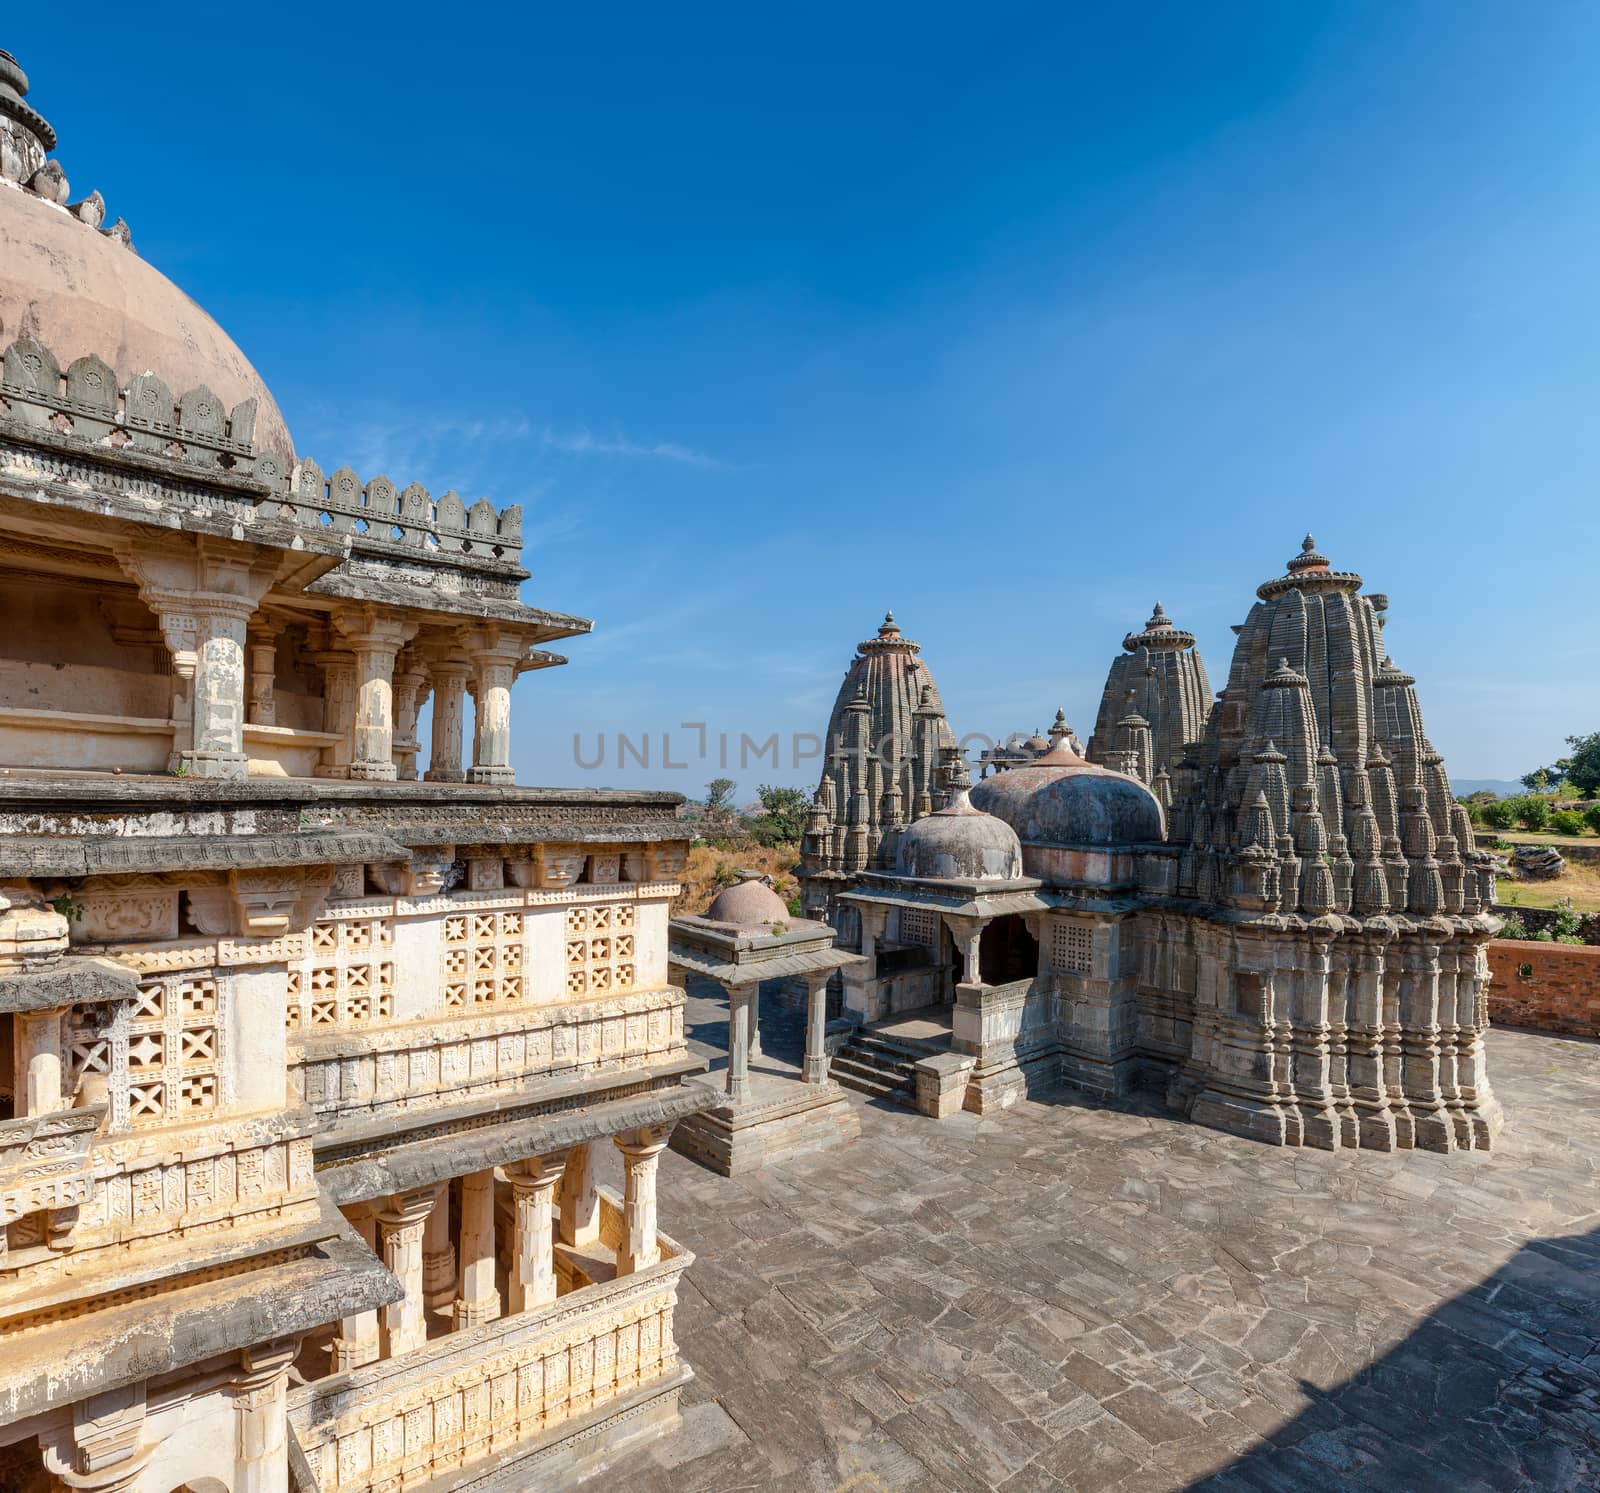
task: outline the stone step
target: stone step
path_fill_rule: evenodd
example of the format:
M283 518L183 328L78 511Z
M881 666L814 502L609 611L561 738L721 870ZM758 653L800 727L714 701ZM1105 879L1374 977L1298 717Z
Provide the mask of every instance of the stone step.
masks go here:
M859 1055L870 1054L890 1062L909 1066L938 1049L912 1046L868 1031L861 1031L852 1035L844 1048Z
M829 1075L840 1085L872 1097L914 1107L914 1079L909 1070L863 1061L846 1049L833 1058Z

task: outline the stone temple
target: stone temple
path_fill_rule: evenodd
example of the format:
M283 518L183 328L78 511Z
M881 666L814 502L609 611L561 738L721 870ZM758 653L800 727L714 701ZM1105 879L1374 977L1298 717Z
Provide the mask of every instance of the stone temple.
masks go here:
M1113 664L1091 749L1116 767L1079 757L1064 730L1047 750L1010 759L966 793L964 766L949 767L956 802L895 832L895 857L857 863L836 901L855 910L860 965L848 968L835 1077L851 1087L939 1112L956 1103L981 1114L1062 1083L1112 1099L1154 1083L1191 1119L1281 1145L1448 1150L1487 1147L1503 1121L1483 1063L1494 878L1424 732L1413 683L1385 654L1382 625L1388 598L1364 593L1360 575L1334 569L1309 538L1281 576L1265 582L1239 634L1225 689L1207 712L1204 674L1190 635L1174 630L1161 608ZM859 693L851 707L866 716L873 702ZM940 1100L927 1100L936 1059ZM1121 693L1126 713L1110 727Z
M1306 543L1256 594L1215 701L1194 643L1160 608L1114 659L1086 753L1066 722L980 753L976 785L921 652L889 616L853 657L833 710L800 860L803 917L755 877L674 918L688 837L677 793L521 788L513 781L510 696L520 678L568 663L547 645L588 633L588 619L525 602L521 511L311 461L234 341L138 252L97 193L74 194L21 67L0 51L0 804L0 1490L28 1493L441 1493L447 1489L1096 1486L1204 1450L1172 1427L1212 1393L1228 1396L1228 1448L1249 1444L1257 1399L1297 1381L1255 1369L1281 1330L1254 1311L1256 1259L1338 1259L1334 1290L1297 1274L1282 1295L1350 1335L1393 1296L1420 1294L1446 1247L1483 1250L1480 1216L1518 1188L1405 1173L1356 1152L1484 1151L1503 1126L1484 1058L1493 879L1424 730L1414 684L1385 651L1385 600ZM826 1423L825 1453L698 1472L709 1437L804 1441ZM1512 1159L1547 1217L1592 1182L1592 1161L1550 1174L1538 1155ZM1422 1197L1442 1247L1350 1221L1370 1181L1387 1219ZM1218 1222L1241 1182L1280 1233L1257 1251ZM1517 1355L1530 1376L1594 1347L1584 1322ZM1563 1143L1582 1107L1559 1098L1542 1133ZM1325 1178L1281 1146L1339 1152ZM1421 1244L1414 1275L1364 1277ZM1343 1486L1306 1476L1251 1486Z
M676 1352L673 1309L690 1252L657 1227L656 1168L673 1124L718 1096L683 1079L706 1066L685 1047L682 991L669 979L667 920L686 849L674 794L518 789L511 780L509 695L518 677L566 662L540 645L589 631L588 620L522 603L521 514L302 457L270 393L225 332L136 252L94 192L75 200L19 66L0 52L0 693L0 1484L6 1488L145 1493L329 1493L459 1486L561 1487L622 1446L672 1426L688 1371Z

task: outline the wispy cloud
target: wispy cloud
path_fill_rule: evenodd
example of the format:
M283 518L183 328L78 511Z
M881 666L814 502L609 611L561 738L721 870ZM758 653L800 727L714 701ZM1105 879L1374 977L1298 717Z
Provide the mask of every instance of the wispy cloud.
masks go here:
M564 432L547 426L542 433L541 442L547 449L574 456L602 456L659 460L706 469L725 469L727 464L712 455L675 442L642 443L619 436L609 437L598 436L586 427Z

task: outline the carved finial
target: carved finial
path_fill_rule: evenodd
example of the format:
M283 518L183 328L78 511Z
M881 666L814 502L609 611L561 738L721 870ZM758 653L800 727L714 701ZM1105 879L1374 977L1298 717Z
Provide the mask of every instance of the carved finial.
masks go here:
M29 88L28 76L10 53L0 50L0 115L11 121L17 129L0 131L0 177L19 183L26 183L43 165L46 154L56 146L56 135L48 122L24 100Z
M1314 538L1308 531L1302 543L1302 552L1308 554L1313 552L1316 546Z

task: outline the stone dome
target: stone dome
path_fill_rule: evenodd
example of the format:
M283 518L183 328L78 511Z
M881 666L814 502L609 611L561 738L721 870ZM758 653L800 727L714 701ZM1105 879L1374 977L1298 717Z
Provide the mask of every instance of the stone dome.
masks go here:
M967 787L961 787L950 804L918 820L901 833L896 850L896 872L901 875L936 880L973 881L1009 881L1023 876L1021 845L1015 832L1006 822L973 806Z
M1025 845L1101 847L1159 842L1164 836L1160 802L1135 778L1089 763L1070 749L1062 739L1044 755L983 780L972 789L973 804L1007 823Z
M712 902L705 915L708 921L744 928L762 928L776 921L792 923L794 919L787 906L771 887L759 878L750 878L722 890Z
M294 461L293 442L275 401L249 360L214 320L184 292L143 259L119 235L99 230L103 204L84 215L65 204L69 185L52 161L32 177L33 190L0 171L0 347L28 334L48 348L63 368L80 356L93 353L112 366L122 386L139 373L154 372L178 398L203 383L229 408L248 398L256 400L256 450L275 452L287 466ZM55 137L19 96L27 91L26 79L13 60L1 53L8 142L20 141L24 116L33 157L12 149L14 173L26 171Z

